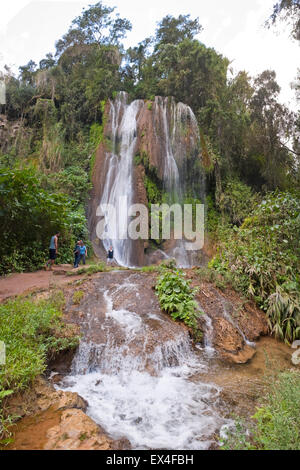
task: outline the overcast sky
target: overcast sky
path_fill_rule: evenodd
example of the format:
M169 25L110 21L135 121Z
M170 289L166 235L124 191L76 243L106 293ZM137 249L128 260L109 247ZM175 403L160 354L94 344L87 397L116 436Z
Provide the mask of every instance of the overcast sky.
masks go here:
M281 100L295 109L295 93L289 86L295 78L300 62L299 46L289 38L288 28L282 25L278 28L270 30L264 29L264 22L271 12L275 0L152 0L146 2L141 0L103 0L104 5L115 6L120 15L127 18L132 22L133 28L125 41L125 46L132 46L154 33L157 23L166 15L190 14L192 18L198 17L204 28L198 39L229 58L235 71L246 70L253 76L269 68L276 70L278 82L282 89ZM26 64L31 58L38 63L48 51L54 52L54 44L68 29L73 18L79 15L83 8L97 1L49 0L9 0L1 3L0 26L0 70L6 62L16 70L18 66Z

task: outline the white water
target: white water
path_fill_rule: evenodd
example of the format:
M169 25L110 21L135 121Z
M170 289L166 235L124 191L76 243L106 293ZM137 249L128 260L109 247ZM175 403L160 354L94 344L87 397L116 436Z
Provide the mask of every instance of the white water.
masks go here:
M106 154L106 161L104 167L106 171L106 176L100 204L110 204L117 209L117 227L108 212L105 217L106 230L109 236L102 242L106 251L112 246L114 250L114 257L118 264L129 267L133 267L133 242L127 238L128 216L128 210L132 203L133 197L133 164L134 154L136 150L139 112L145 104L143 100L137 100L128 105L127 100L127 94L121 91L114 101L110 103L110 112L109 121L111 125L111 149ZM179 172L178 161L184 166L187 158L187 143L182 134L190 128L189 142L193 148L197 147L199 139L198 125L195 117L191 109L182 103L177 103L172 99L156 97L153 110L158 117L159 127L157 131L156 139L161 140L161 147L163 167L163 181L165 189L169 196L169 203L183 203L184 185L184 176ZM175 258L179 267L189 267L194 264L192 253L185 251L185 240L177 240L174 248L169 255Z
M64 382L65 390L76 391L89 402L88 413L114 439L125 437L130 441L133 449L208 449L212 441L212 437L227 421L220 417L217 407L219 388L212 384L201 382L196 375L208 371L209 364L203 355L193 350L187 332L171 322L162 314L150 312L142 317L130 308L130 301L123 307L114 308L114 302L130 290L133 299L138 288L135 284L124 283L113 289L105 291L106 312L102 327L105 332L105 340L101 345L83 341L73 362L72 373ZM155 341L154 332L160 336L169 335L165 341Z
M109 237L102 242L107 252L111 245L114 250L114 256L116 261L123 266L130 266L132 243L127 237L128 215L128 209L132 203L133 191L133 183L132 179L133 169L133 160L136 141L137 129L137 115L141 107L144 104L142 100L137 100L128 105L126 101L128 96L124 93L120 93L114 102L110 102L110 117L112 124L112 152L107 154L106 158L110 160L104 188L100 204L110 204L117 209L117 227L106 213L105 220Z
M233 319L230 313L229 312L229 307L227 301L223 298L221 296L221 301L223 308L223 314L224 318L236 328L240 334L247 345L253 348L256 348L256 343L254 342L249 341L246 337L244 333L239 326Z
M184 184L185 186L184 178L179 171L177 161L181 160L183 163L187 158L187 144L183 138L182 133L187 131L187 126L191 127L192 131L189 138L193 147L197 146L199 139L199 131L196 119L190 107L180 102L176 104L171 98L169 117L168 119L168 110L169 98L164 98L156 97L156 106L162 110L163 133L165 142L164 173L164 184L169 196L169 204L178 203L183 205ZM176 244L171 253L170 256L176 259L177 265L182 268L187 268L195 264L195 253L187 251L185 247L185 239L176 240Z
M156 104L162 108L163 126L163 133L165 141L164 174L164 182L169 193L171 193L171 198L181 198L180 189L180 181L178 167L175 159L173 153L170 137L170 131L168 123L167 112L168 98L163 99L156 96Z

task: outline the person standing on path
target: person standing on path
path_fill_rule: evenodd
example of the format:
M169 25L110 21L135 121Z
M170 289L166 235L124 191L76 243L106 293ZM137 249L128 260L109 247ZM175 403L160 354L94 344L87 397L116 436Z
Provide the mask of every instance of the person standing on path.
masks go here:
M75 256L74 263L74 268L78 268L78 266L80 259L80 255L81 241L77 241L76 246L75 244L74 255Z
M57 233L51 237L49 249L49 259L46 264L46 271L48 267L49 265L50 267L50 271L51 269L52 271L55 260L58 254L58 239L60 235L60 232Z
M78 264L80 264L80 263L82 259L84 266L86 263L87 249L83 242L81 240L80 245L80 256Z

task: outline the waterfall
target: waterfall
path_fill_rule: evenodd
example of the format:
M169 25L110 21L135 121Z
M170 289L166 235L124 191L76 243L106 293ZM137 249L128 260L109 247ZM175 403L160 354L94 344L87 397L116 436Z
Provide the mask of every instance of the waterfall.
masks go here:
M84 335L73 362L70 376L66 377L62 384L64 389L78 393L89 402L87 413L114 439L127 438L134 449L208 449L212 443L214 434L228 421L219 414L219 387L200 378L210 370L209 359L199 351L193 348L188 332L161 312L157 300L145 282L145 278L141 274L133 273L115 284L102 278L95 286L98 296L91 307L91 299L86 299L86 304L81 306L87 313L85 319L81 320Z
M105 151L105 157L99 166L99 173L103 171L100 193L97 205L112 205L117 210L116 225L108 209L104 215L107 237L103 241L103 245L106 251L113 245L115 260L122 266L132 267L143 263L143 245L128 238L128 210L133 202L145 202L145 197L140 201L139 186L143 177L140 173L139 182L135 170L134 156L139 155L146 155L148 167L155 168L164 189L164 201L171 205L175 203L182 205L187 194L193 198L193 180L199 181L199 175L194 173L193 166L197 160L199 153L199 133L196 119L191 109L182 103L176 103L173 98L156 97L151 110L143 100L138 100L128 103L128 95L124 92L120 92L114 100L109 102L109 113L107 113ZM190 267L193 263L193 254L185 249L185 240L174 240L171 251L164 254L168 257L174 257L180 267Z
M110 204L116 208L117 212L117 227L113 226L113 222L110 218L107 212L105 216L105 221L108 234L108 238L103 241L103 245L107 251L111 245L114 250L114 256L118 264L125 266L131 266L132 245L131 240L127 239L128 211L133 199L133 160L136 143L137 133L137 115L144 102L139 99L127 105L127 94L120 92L114 102L110 102L110 119L112 124L111 151L107 153L106 157L108 160L108 169L102 196L100 204ZM116 237L115 229L119 230Z
M200 139L198 125L195 117L190 107L180 102L176 104L175 99L156 97L155 100L156 107L161 110L162 117L165 153L163 178L164 186L167 191L169 204L177 203L184 204L184 196L186 189L185 175L183 170L186 165L188 150L189 147L197 147ZM175 245L171 253L171 257L175 258L179 267L187 268L194 264L195 254L187 251L185 247L185 241L182 239L176 241ZM191 130L187 143L186 135L183 140L183 135L187 130L188 125ZM181 163L181 171L179 171L178 164Z
M235 328L238 330L239 334L240 334L247 345L253 348L256 348L256 343L254 342L249 341L237 323L233 319L230 313L230 309L232 309L232 307L224 297L220 296L221 303L223 308L223 315L226 320Z
M164 168L163 177L165 186L169 194L170 202L176 202L172 200L180 199L181 195L181 190L179 174L178 167L175 159L173 153L170 136L171 133L169 127L167 113L168 98L163 99L156 96L156 104L162 108L163 128L163 132L165 140L165 145Z

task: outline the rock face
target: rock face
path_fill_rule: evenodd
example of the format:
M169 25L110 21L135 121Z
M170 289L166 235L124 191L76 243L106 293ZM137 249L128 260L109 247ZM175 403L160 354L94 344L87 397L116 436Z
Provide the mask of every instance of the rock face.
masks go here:
M181 103L176 103L173 98L156 97L153 102L140 100L128 103L128 96L124 93L120 93L114 102L107 102L104 115L105 124L101 143L97 149L92 177L93 186L88 215L90 233L95 252L101 257L107 249L110 241L105 242L100 241L97 235L96 227L101 217L96 213L100 203L107 203L116 205L120 196L127 196L127 208L132 204L139 203L148 207L148 203L159 203L163 191L182 201L185 193L194 191L199 199L203 196L204 188L204 179L201 167L200 142L198 127L195 116L189 107ZM121 264L129 266L146 265L144 253L145 245L143 240L130 241L129 245L126 241L113 243L117 261ZM125 216L123 206L118 218L118 224ZM105 224L110 225L111 221L109 216Z
M9 148L11 144L16 138L19 132L22 127L21 121L8 121L6 116L4 115L0 115L0 148L3 153L7 153L6 152ZM22 129L23 131L24 133L24 129Z
M44 446L44 450L112 450L112 441L103 434L97 424L79 409L68 409L62 412L60 422L60 423L47 431L47 441Z
M268 335L268 326L265 314L249 302L244 302L233 292L227 290L225 295L208 283L201 283L197 299L201 308L211 320L213 333L211 340L213 346L219 353L221 358L228 362L240 364L248 362L255 354L255 345L250 343L257 339L262 335ZM202 319L204 329L205 329L204 318Z
M10 445L8 449L55 450L108 450L120 448L130 448L130 444L126 440L120 441L113 441L107 437L102 429L90 418L85 413L88 403L76 393L60 390L56 391L44 378L38 377L32 389L23 395L15 395L9 402L10 413L23 417L13 429L16 434L14 442Z
M57 410L64 410L68 408L75 408L85 411L87 407L87 403L76 393L60 391L62 390L56 391L43 377L38 377L35 382L32 388L22 394L15 394L9 401L9 408L11 414L22 417L46 411L51 407L53 407Z

